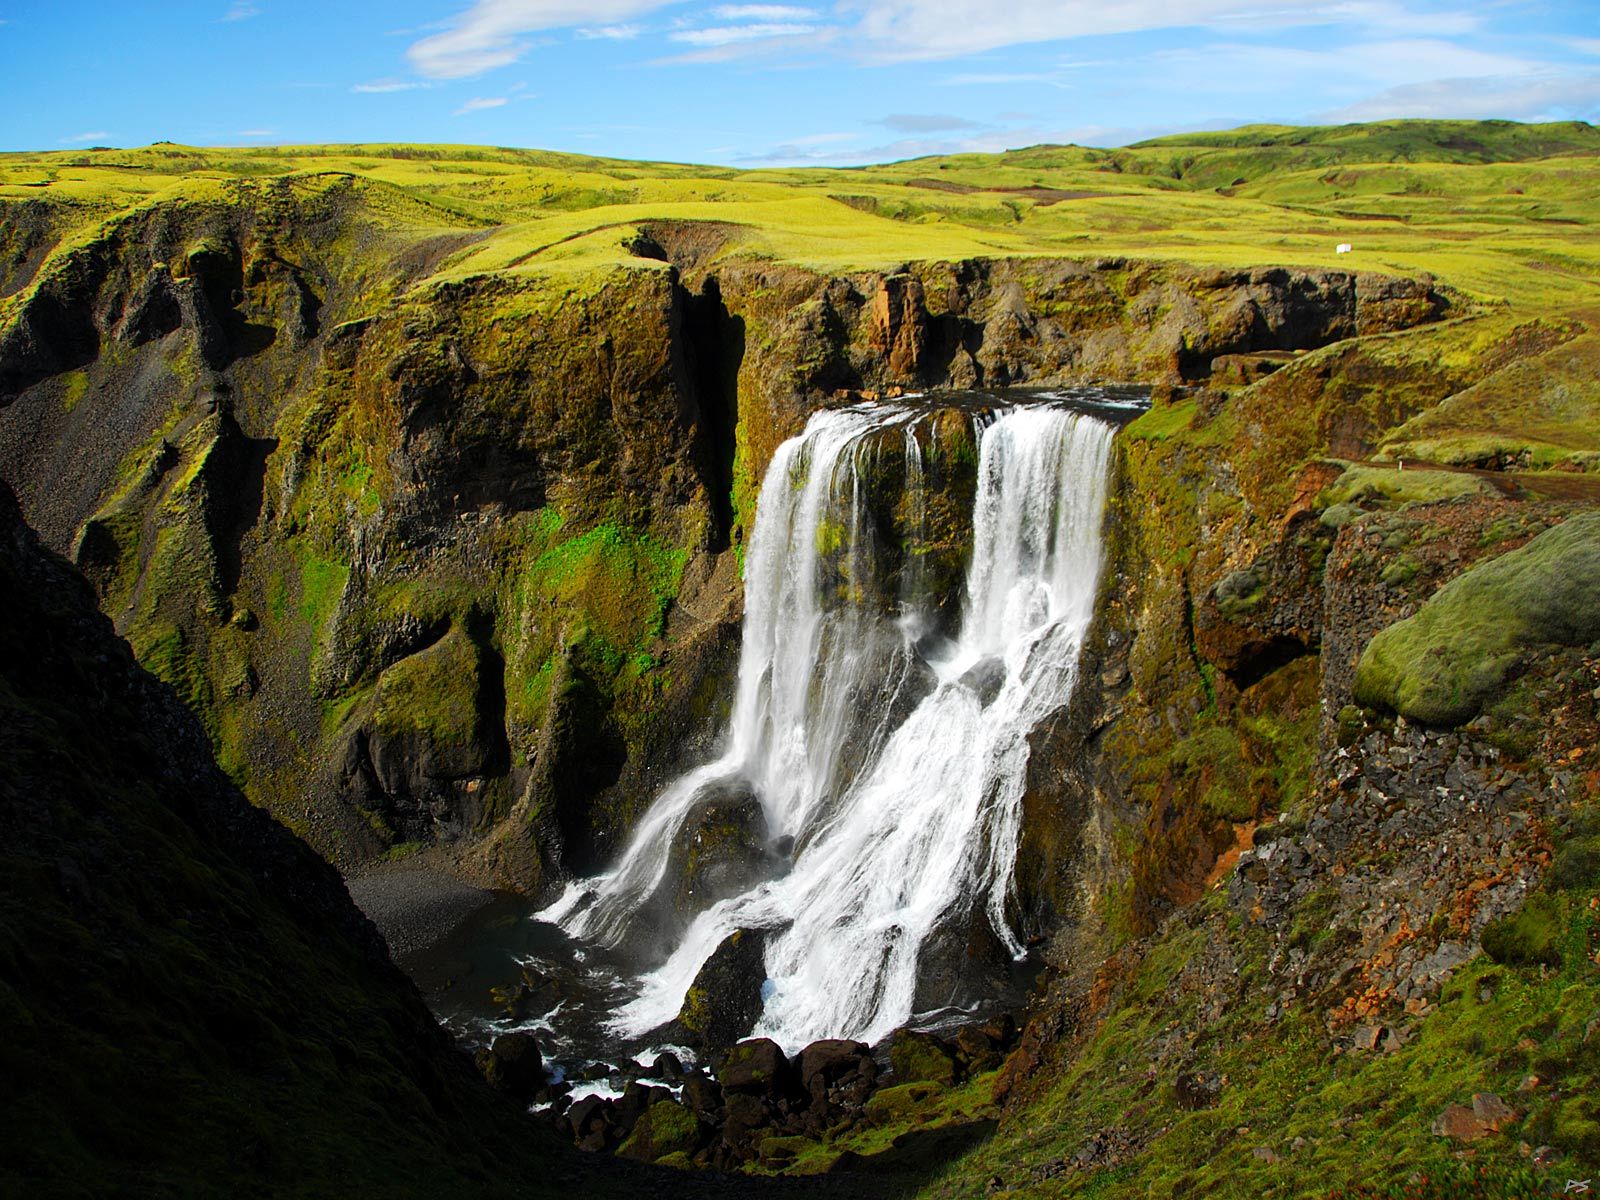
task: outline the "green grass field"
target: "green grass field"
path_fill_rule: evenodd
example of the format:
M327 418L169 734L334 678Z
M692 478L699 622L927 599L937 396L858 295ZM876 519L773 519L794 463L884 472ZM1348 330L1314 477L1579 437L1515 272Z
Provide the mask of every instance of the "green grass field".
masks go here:
M278 183L309 194L357 185L376 224L401 246L447 233L482 234L438 265L434 278L455 279L501 270L565 281L630 262L622 244L639 224L658 220L715 221L735 227L725 251L834 271L882 269L907 261L1012 256L1133 256L1221 266L1284 265L1432 274L1477 300L1576 309L1600 301L1600 130L1581 123L1528 126L1502 122L1409 121L1318 129L1267 127L1161 139L1114 151L1048 146L998 154L920 159L864 169L734 170L483 147L371 145L206 150L163 143L140 149L0 154L0 201L51 204L66 231L57 254L127 210L176 199L205 204Z

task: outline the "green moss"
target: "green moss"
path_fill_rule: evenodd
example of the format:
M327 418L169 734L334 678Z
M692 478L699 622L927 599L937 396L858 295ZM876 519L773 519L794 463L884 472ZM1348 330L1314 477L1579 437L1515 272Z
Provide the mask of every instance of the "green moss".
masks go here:
M631 1134L616 1151L619 1156L646 1162L654 1162L669 1155L692 1153L699 1142L700 1134L698 1119L692 1111L675 1101L661 1101L649 1107L639 1119Z
M1600 637L1600 514L1583 514L1545 532L1524 547L1477 566L1446 585L1413 616L1380 632L1360 655L1354 691L1358 703L1383 707L1430 725L1454 726L1472 717L1503 688L1525 648L1541 644L1585 645Z
M901 1029L893 1035L889 1046L890 1061L895 1079L904 1083L928 1082L942 1086L952 1086L959 1077L958 1066L952 1054L933 1035Z
M1408 468L1394 469L1361 466L1349 468L1321 494L1319 505L1327 506L1359 502L1392 504L1427 503L1467 496L1488 494L1492 491L1486 482L1471 473Z
M1190 431L1198 409L1197 402L1190 400L1153 406L1145 413L1127 426L1123 436L1137 441L1162 442Z
M1572 839L1560 847L1547 876L1546 886L1554 890L1580 890L1600 888L1600 835Z
M1560 940L1563 930L1560 912L1554 900L1545 893L1534 893L1515 914L1492 923L1484 929L1481 940L1486 953L1497 962L1510 965L1561 964Z
M476 646L463 630L452 628L438 643L387 668L378 679L374 723L379 732L390 735L406 733L421 733L437 745L458 747L472 745L477 739L481 717L478 709L479 679L479 654Z
M88 392L89 386L89 377L87 371L76 370L67 373L60 378L61 404L63 411L70 413L74 410Z
M921 1080L880 1089L869 1098L865 1111L868 1120L878 1126L914 1123L919 1115L925 1115L931 1106L951 1085L948 1081Z
M994 1193L987 1182L997 1175L1007 1187L1027 1190L1033 1167L1060 1159L1071 1162L1089 1138L1111 1127L1129 1131L1137 1147L1121 1166L1070 1172L1051 1180L1052 1196L1249 1196L1307 1194L1368 1197L1417 1195L1533 1199L1546 1187L1518 1150L1517 1142L1552 1145L1572 1158L1573 1177L1583 1178L1600 1159L1591 1122L1600 1118L1589 1098L1600 1079L1600 1045L1584 1036L1597 1012L1594 964L1569 951L1557 969L1510 971L1483 957L1461 968L1403 1048L1383 1054L1332 1054L1321 1005L1298 1002L1268 1021L1263 1011L1272 998L1267 965L1282 947L1269 930L1200 919L1173 923L1117 974L1106 1007L1057 1062L1046 1064L1030 1083L1030 1099L1010 1112L997 1135L920 1191L931 1200L957 1200ZM1520 1126L1474 1144L1471 1164L1458 1161L1454 1144L1430 1134L1432 1119L1448 1104L1466 1102L1476 1091L1501 1094L1526 1113ZM1192 1060L1227 1080L1213 1107L1190 1112L1177 1105L1171 1082L1178 1064L1152 1079L1142 1068L1170 1054L1175 1031L1187 1031ZM1232 1000L1218 1009L1211 989L1183 984L1185 966L1208 941L1226 939L1240 982ZM1339 907L1336 887L1312 892L1292 912L1291 944L1307 949L1329 935L1328 920ZM1589 945L1598 923L1586 902L1558 901L1556 923L1560 944L1573 950ZM1546 1082L1534 1093L1517 1093L1518 1084L1532 1070ZM1254 1154L1263 1144L1275 1150L1275 1160Z

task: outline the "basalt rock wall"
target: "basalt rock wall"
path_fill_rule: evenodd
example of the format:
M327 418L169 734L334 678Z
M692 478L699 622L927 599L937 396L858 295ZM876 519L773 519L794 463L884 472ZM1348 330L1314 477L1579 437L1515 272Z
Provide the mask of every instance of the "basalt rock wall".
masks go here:
M341 865L441 845L463 873L532 891L603 862L663 781L712 750L737 657L742 544L771 451L819 406L905 390L1114 380L1178 386L1204 379L1218 358L1299 350L1431 320L1449 307L1428 281L1278 269L1231 273L1125 260L926 263L842 277L708 252L706 240L664 223L632 241L636 265L571 282L509 272L439 282L434 273L477 234L403 235L379 219L367 188L347 180L313 185L241 184L209 203L160 203L113 221L82 246L42 257L54 230L49 210L20 205L5 212L6 322L0 333L0 468L47 541L86 571L120 632L200 716L225 768L247 793ZM1061 787L1041 775L1021 900L1039 923L1068 903L1065 864L1096 817L1055 815ZM1142 601L1132 625L1189 629L1191 596L1151 545L1113 567ZM1123 507L1138 510L1141 467L1130 450L1123 467ZM1127 666L1156 680L1163 650L1145 648ZM1113 647L1093 663L1096 679L1120 669Z

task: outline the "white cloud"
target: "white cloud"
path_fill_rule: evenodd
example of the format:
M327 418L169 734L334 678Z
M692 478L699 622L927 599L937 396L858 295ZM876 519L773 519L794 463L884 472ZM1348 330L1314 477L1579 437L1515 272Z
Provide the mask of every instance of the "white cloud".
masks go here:
M714 47L779 38L789 38L816 33L819 29L816 25L788 23L763 23L737 26L720 26L701 29L677 31L669 35L672 40L687 44L705 47Z
M468 100L455 111L453 115L460 116L505 106L508 102L508 97L476 97Z
M1464 78L1445 78L1396 86L1325 115L1328 121L1365 121L1405 117L1428 118L1500 118L1530 120L1600 119L1600 75L1569 73L1550 73Z
M1592 57L1600 57L1600 38L1584 38L1580 37L1565 40L1568 46L1579 53Z
M262 9L244 0L236 0L223 17L222 21L231 22L242 21L260 15Z
M722 5L711 10L715 20L733 22L751 21L766 22L809 21L817 19L818 15L814 9L783 5L746 4L742 5Z
M60 139L61 144L74 144L94 142L103 142L109 138L109 132L101 130L82 133Z
M1203 28L1237 33L1297 26L1336 25L1355 26L1392 35L1427 32L1443 36L1467 32L1481 24L1476 15L1396 0L1339 0L1323 3L1288 0L1188 0L1180 6L1165 0L1055 0L1049 3L999 5L992 0L841 0L840 8L858 16L857 30L869 57L889 61L952 58L1013 45L1148 31Z
M1178 88L1188 94L1261 96L1275 90L1289 92L1311 79L1319 82L1324 95L1355 99L1376 89L1387 89L1434 80L1518 75L1538 70L1538 64L1512 56L1482 52L1441 39L1402 39L1334 46L1312 50L1257 43L1215 43L1178 50L1161 51L1140 60L1141 67L1158 75L1167 87Z
M414 43L406 52L415 69L425 77L446 79L471 77L516 62L531 46L526 34L578 26L593 28L620 23L664 6L670 0L480 0L453 20L446 29Z
M425 88L428 84L416 81L406 81L390 79L385 79L355 85L350 88L351 92L357 94L386 94Z
M276 136L276 131L269 129L248 129L238 131L235 136L248 139L261 139L270 138Z
M984 127L977 121L950 114L892 114L876 122L900 133L924 133L979 129Z
M1016 85L1020 84L1048 86L1064 90L1067 86L1057 75L1042 73L965 73L949 77L939 82L951 86Z
M582 40L632 40L645 31L639 24L623 24L597 27L580 27L575 32L575 36Z

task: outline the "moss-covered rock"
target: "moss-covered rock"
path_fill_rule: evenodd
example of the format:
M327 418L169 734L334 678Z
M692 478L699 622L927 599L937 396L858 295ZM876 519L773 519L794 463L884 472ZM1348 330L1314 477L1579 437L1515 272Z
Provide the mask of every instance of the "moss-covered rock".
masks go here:
M1543 644L1585 645L1600 637L1600 514L1583 514L1541 534L1525 546L1474 568L1440 589L1415 615L1382 631L1366 646L1358 665L1354 692L1358 702L1390 709L1425 724L1450 727L1468 720L1505 686L1527 648Z
M762 989L765 979L764 954L766 935L763 931L737 930L723 941L701 967L687 992L677 1020L685 1039L693 1044L712 1048L732 1046L748 1036L759 1019L763 1008Z
M650 1105L639 1118L630 1135L615 1152L620 1156L646 1162L655 1162L671 1155L690 1155L699 1146L702 1135L699 1119L689 1109L674 1101L666 1100Z
M1557 902L1545 892L1532 894L1517 912L1485 927L1481 939L1485 952L1497 962L1510 965L1561 964L1560 940L1564 931L1564 924Z
M890 1039L889 1054L894 1078L899 1083L928 1082L951 1087L960 1077L960 1068L957 1054L944 1040L933 1034L907 1029L894 1031Z
M864 1110L869 1122L881 1126L896 1125L910 1121L918 1111L923 1109L947 1090L947 1084L929 1080L897 1084L875 1092L867 1102Z

